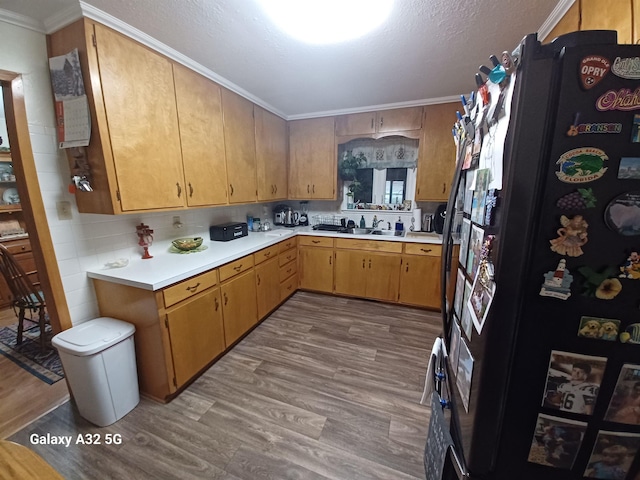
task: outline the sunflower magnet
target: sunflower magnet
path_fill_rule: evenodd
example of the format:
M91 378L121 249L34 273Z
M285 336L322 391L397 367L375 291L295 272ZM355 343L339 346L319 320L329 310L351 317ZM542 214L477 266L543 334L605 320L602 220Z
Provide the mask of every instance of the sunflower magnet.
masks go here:
M598 272L588 266L578 267L578 271L585 279L583 295L594 297L604 300L610 300L616 297L622 291L622 284L619 279L615 277L618 271L615 267L606 267L603 271Z

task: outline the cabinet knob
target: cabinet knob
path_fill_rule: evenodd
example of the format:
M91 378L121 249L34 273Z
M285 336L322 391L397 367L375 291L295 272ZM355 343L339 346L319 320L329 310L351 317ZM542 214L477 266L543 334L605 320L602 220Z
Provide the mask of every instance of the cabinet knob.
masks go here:
M310 191L310 186L308 183L307 188L307 192L309 195Z
M332 265L332 255L330 255L329 258L329 264Z
M313 184L312 189L312 193L315 194L315 184Z
M190 193L189 196L192 197L193 195L193 188L191 183L189 182L188 184Z
M379 127L382 127L383 125L383 116L382 118L381 116L380 121Z
M214 300L215 307L215 311L218 311L219 307L219 302L217 297L215 297Z
M177 195L179 199L181 196L182 189L178 181L176 184L177 190Z
M257 280L257 285L259 286L261 283L260 275L259 274L256 276Z
M365 266L365 260L363 257L362 267L364 270Z
M228 302L228 298L226 293L227 292L223 293L224 301L224 305L226 306Z
M442 193L445 193L446 189L446 183L443 183L443 186Z
M230 195L232 196L234 194L234 190L232 184L229 184L230 188Z
M373 260L369 259L369 269L371 269L372 261Z

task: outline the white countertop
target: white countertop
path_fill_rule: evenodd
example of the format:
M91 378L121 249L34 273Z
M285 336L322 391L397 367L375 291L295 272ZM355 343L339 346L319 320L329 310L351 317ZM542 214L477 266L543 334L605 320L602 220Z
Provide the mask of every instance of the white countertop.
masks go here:
M226 242L210 241L205 238L203 245L208 246L206 250L185 254L170 253L171 241L157 242L150 249L152 259L132 258L126 266L118 268L99 268L87 270L88 277L154 291L184 280L275 244L287 238L297 235L327 236L337 238L342 238L441 244L441 237L435 234L408 233L409 236L365 235L344 234L335 232L314 230L310 227L297 227L295 228L281 228L266 232L249 232L248 236Z

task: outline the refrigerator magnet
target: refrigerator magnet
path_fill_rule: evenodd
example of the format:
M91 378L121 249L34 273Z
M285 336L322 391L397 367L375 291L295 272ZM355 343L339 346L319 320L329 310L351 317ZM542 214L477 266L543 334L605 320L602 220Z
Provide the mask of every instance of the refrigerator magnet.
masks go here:
M607 75L611 68L611 64L609 60L602 56L598 55L590 55L583 58L580 63L579 70L579 76L583 89L588 90L595 86Z
M607 411L604 420L612 422L634 425L640 425L640 365L628 364L623 364Z
M588 236L587 232L588 224L581 214L570 218L562 214L560 221L562 227L557 230L558 238L550 240L551 250L561 255L566 255L570 257L578 257L584 253L581 247L585 245L588 240Z
M609 90L599 97L596 102L596 109L599 111L631 111L640 109L640 87L636 87L635 92L628 88L624 88L617 90Z
M610 341L614 341L617 339L620 326L620 320L587 316L582 316L580 322L578 332L578 337L602 340Z
M612 230L623 236L631 236L640 235L640 191L633 191L624 193L614 198L607 206L605 210L604 217L606 225Z
M559 262L555 270L547 272L544 276L544 280L539 295L566 300L571 295L570 286L574 278L566 267L566 261L563 257Z
M484 230L476 225L472 225L468 249L468 253L466 267L467 273L470 278L475 278L480 262L484 236Z
M622 343L635 344L640 344L640 323L635 323L628 326L625 331L621 333L619 338Z
M640 434L636 433L605 431L599 431L592 453L584 473L584 476L588 478L607 479L625 479L640 445Z
M622 157L620 161L618 172L618 179L625 180L636 180L640 179L640 157Z
M621 273L617 276L620 278L631 279L640 279L640 254L636 251L632 251L627 258L623 265L619 267Z
M592 147L583 147L568 151L561 155L556 164L560 167L556 175L560 181L567 183L585 183L597 180L603 176L607 170L603 163L609 158L604 151L600 149Z
M640 143L640 114L634 114L632 129L631 142L634 143Z
M542 406L562 411L586 415L592 415L594 406L598 395L607 359L603 357L591 356L554 350L551 353L545 390L543 398Z
M617 274L618 270L614 267L606 267L598 271L588 266L583 266L578 268L578 272L584 277L583 288L583 295L604 300L612 300L622 291L622 285L618 278L614 278Z
M467 307L470 313L472 320L477 332L481 333L495 293L495 284L492 280L484 278L483 268L481 266L475 277L470 296L468 302Z
M595 208L597 204L597 200L591 188L579 188L576 190L564 195L557 200L556 205L559 208L563 210L575 211L593 208Z
M640 79L640 57L631 57L627 58L617 57L616 58L613 63L612 68L612 72L617 76L628 79L633 79L635 80Z
M567 470L571 469L581 445L583 437L587 427L587 423L542 414L538 414L534 435L531 444L528 460L530 462Z

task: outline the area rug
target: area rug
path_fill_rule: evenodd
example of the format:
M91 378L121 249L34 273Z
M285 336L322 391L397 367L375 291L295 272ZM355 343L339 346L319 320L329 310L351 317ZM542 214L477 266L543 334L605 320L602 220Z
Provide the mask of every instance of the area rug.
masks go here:
M23 341L21 345L16 345L17 337L17 323L0 329L0 353L19 366L30 373L48 384L52 384L64 378L64 374L59 356L56 350L49 347L42 353L39 342L39 328L37 323L25 320L24 324ZM51 334L50 325L47 325L47 333Z

